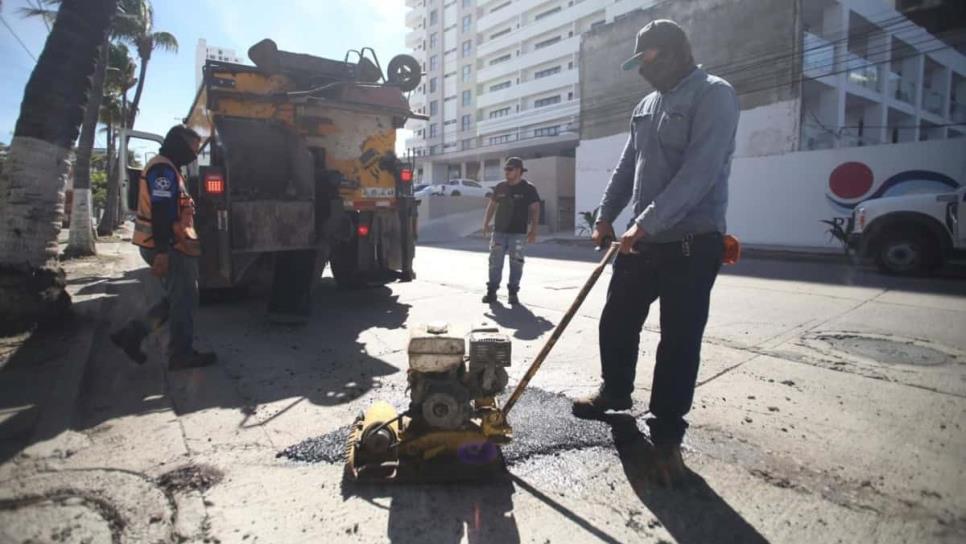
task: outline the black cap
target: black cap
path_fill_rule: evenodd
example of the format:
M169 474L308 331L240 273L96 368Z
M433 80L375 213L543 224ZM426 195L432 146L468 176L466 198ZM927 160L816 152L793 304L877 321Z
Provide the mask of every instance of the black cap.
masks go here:
M623 70L632 70L638 66L645 50L655 48L663 50L678 48L689 44L686 34L682 28L674 21L667 19L658 19L647 24L637 33L634 55L622 64Z
M511 157L506 160L504 167L507 168L519 168L522 172L526 172L528 170L524 166L522 158L517 157Z

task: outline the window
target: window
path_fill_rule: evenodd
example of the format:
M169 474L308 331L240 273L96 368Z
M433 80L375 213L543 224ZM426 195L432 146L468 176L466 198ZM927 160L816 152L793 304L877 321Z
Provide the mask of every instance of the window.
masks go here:
M434 124L430 124L430 138L434 138L438 136L438 125Z
M430 13L430 25L434 25L438 23L438 11L433 9Z
M450 120L444 121L444 126L451 126L456 124L456 120L454 119Z
M439 107L438 101L435 101L435 100L430 102L430 115L437 115L438 113L438 105Z
M563 9L559 6L543 12L538 14L534 17L534 21L539 21L539 20L559 12Z
M534 79L538 79L550 76L561 72L561 66L556 66L554 67L538 71L534 73Z
M430 34L430 39L429 46L432 50L438 47L438 33L435 33L435 32Z
M511 81L505 81L498 84L491 86L489 89L490 92L496 91L508 88L511 86Z
M461 142L461 150L468 150L472 148L472 139L463 139Z
M472 6L472 0L462 0L462 6L463 8L467 8Z
M595 22L591 24L590 29L592 30L597 28L605 24L605 20L601 20L599 21L595 21Z
M495 145L510 142L510 135L500 135L502 136L490 137L489 140L489 145Z
M461 130L468 130L471 126L471 115L467 114L461 117Z
M510 107L505 107L500 109L494 110L489 113L489 118L492 119L508 116L510 113Z
M560 130L560 126L553 126L549 127L544 127L536 129L533 132L534 137L544 137L555 136L559 135Z
M471 66L469 65L464 65L462 68L462 81L464 82L468 82L470 81L471 71Z
M511 27L510 29L509 27L505 29L495 33L490 36L490 40L493 40L502 36L510 33L511 31Z
M465 33L470 31L472 24L472 15L465 15L462 20L462 31Z
M561 36L557 36L534 44L534 48L535 50L543 48L552 45L561 41Z
M463 42L462 47L462 57L466 57L470 56L472 49L472 42L471 40L467 40Z
M508 61L512 58L510 54L507 54L500 57L498 57L489 61L489 65L494 65L499 63Z
M471 106L472 102L472 93L469 89L462 92L462 106L466 107Z
M441 146L437 144L430 147L430 154L433 155L439 154Z
M496 6L490 10L490 13L492 13L511 5L512 1L508 1L504 3L497 6Z
M431 78L429 84L430 82L429 89L430 93L434 93L437 91L438 79L436 78Z
M534 101L534 107L537 108L559 103L561 102L561 98L560 95L539 99Z
M438 65L438 55L432 55L430 58L430 70L436 70Z
M464 180L463 183L464 186L476 188L482 188L482 186L478 183L474 181L466 180Z

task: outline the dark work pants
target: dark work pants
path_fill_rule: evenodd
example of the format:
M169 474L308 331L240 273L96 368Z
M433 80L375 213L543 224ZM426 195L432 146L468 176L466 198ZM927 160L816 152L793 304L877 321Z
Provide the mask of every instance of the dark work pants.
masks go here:
M604 394L614 397L627 397L633 392L641 331L652 303L660 298L660 317L661 339L658 347L649 409L655 418L648 421L654 443L680 443L687 427L684 417L691 408L700 360L701 341L708 316L710 293L721 264L723 246L720 234L695 236L686 250L682 243L643 244L639 254L618 255L613 266L613 273L599 326L600 351Z
M199 296L198 287L198 258L186 255L172 248L168 253L169 257L169 267L168 274L159 280L166 294L152 306L140 321L140 326L148 332L152 331L167 323L170 331L169 346L169 357L178 357L190 355L193 351L194 315L197 309ZM140 248L142 258L150 265L153 261L156 252L146 248Z

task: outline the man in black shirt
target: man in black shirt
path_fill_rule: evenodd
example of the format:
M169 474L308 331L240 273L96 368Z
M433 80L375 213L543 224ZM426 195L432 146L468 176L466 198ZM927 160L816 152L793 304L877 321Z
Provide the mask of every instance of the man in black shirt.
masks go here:
M521 158L511 157L506 161L504 169L506 179L495 187L485 213L483 228L484 236L489 234L491 221L496 218L490 244L489 267L489 280L487 284L487 292L482 301L489 304L495 302L502 275L504 256L509 254L510 266L508 285L510 304L518 304L518 291L524 263L524 250L526 243L535 243L540 210L540 200L536 188L521 176L526 172Z

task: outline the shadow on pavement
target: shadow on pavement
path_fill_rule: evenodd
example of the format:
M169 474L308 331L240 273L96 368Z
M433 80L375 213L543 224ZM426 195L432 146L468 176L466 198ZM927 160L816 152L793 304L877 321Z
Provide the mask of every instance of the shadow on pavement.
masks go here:
M685 544L713 542L756 543L768 543L765 538L708 485L702 477L688 469L687 481L678 489L663 488L651 482L647 469L653 464L654 452L652 444L639 429L635 418L626 414L607 415L603 420L611 426L614 442L626 476L634 491L644 506L648 508L678 543Z
M472 544L518 544L521 540L513 510L512 496L515 490L510 480L504 477L493 481L456 484L384 485L344 484L343 493L344 499L351 495L373 503L375 498L388 497L392 500L389 509L387 533L388 541L395 543L426 543L455 544L466 541Z
M494 320L502 329L513 329L513 338L524 340L533 340L538 338L545 332L553 328L553 323L541 316L536 315L524 305L507 306L498 302L489 305L489 311L484 314L487 318Z

